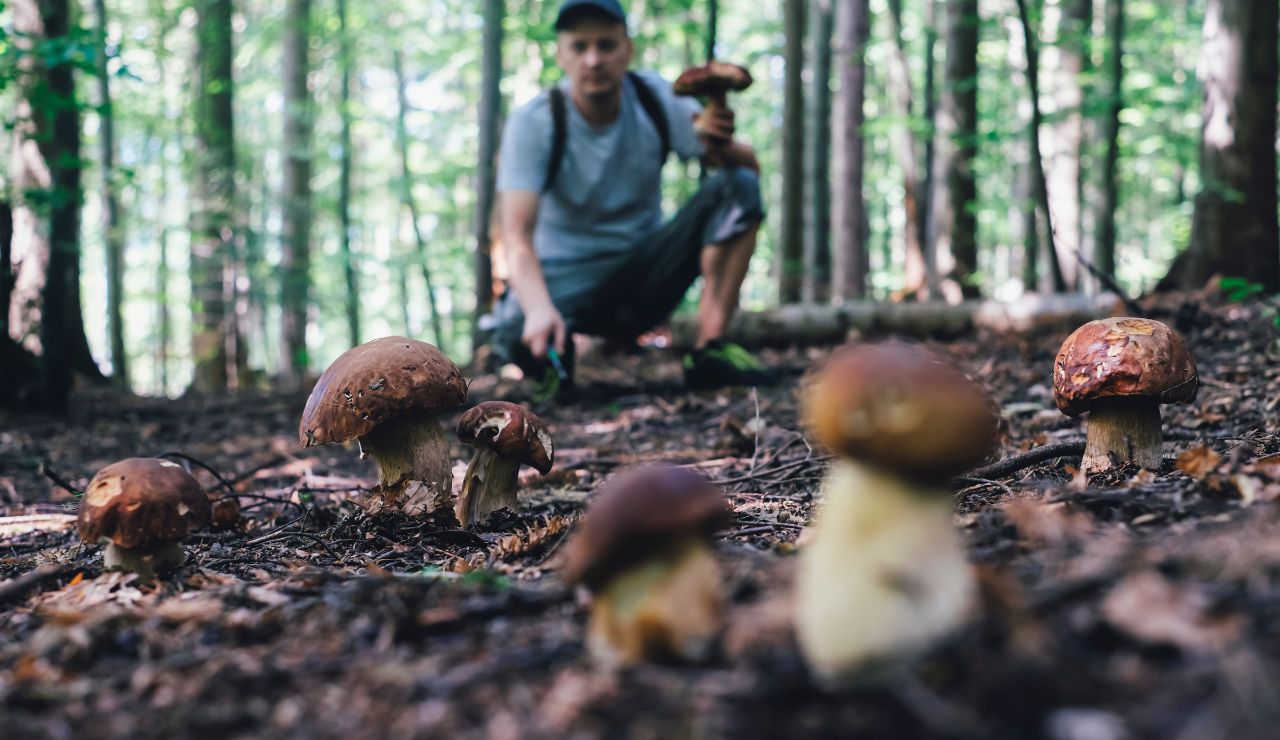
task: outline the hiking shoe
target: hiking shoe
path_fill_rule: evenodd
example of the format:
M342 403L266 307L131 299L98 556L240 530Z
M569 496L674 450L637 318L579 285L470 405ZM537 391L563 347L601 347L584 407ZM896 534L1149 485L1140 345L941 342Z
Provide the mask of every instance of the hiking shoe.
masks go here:
M775 382L775 376L762 363L738 344L713 339L702 348L686 354L683 359L684 379L686 387L693 389L702 389L729 386L750 386L769 385Z

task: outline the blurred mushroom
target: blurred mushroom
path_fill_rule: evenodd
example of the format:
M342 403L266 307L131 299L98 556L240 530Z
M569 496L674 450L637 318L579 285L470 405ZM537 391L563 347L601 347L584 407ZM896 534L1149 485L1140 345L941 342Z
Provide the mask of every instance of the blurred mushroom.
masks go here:
M369 507L371 514L388 507L413 517L431 512L450 499L452 474L447 436L434 414L459 406L465 401L467 389L459 368L432 344L393 335L364 343L340 355L319 378L307 402L298 431L303 447L357 439L363 456L372 454L379 464L379 483Z
M952 503L944 481L986 458L997 440L998 418L987 394L955 367L922 348L894 342L839 350L809 384L804 397L806 421L817 441L837 454L823 484L824 506L798 564L796 603L797 634L803 654L818 679L836 684L878 663L919 650L956 627L965 617L973 600L974 578L952 523Z
M1144 468L1160 469L1163 440L1159 404L1192 402L1198 391L1198 375L1195 363L1180 335L1161 322L1143 318L1116 317L1088 322L1077 329L1064 342L1054 362L1053 380L1055 405L1070 418L1088 412L1087 439L1081 467L1086 474L1107 470L1117 463L1132 462Z
M517 478L519 467L525 463L545 476L552 468L554 456L553 440L540 419L532 412L516 404L500 401L487 401L477 405L463 414L457 425L457 435L460 440L477 448L477 452L468 465L455 509L458 520L463 527L482 520L492 512L505 507L514 509L517 503Z
M189 534L206 526L211 518L211 506L205 491L192 475L175 462L153 458L129 458L104 467L91 480L80 502L77 523L79 534L86 543L105 543L104 568L137 573L144 581L180 567L184 561L184 554L178 543Z
M623 472L608 482L582 522L566 553L565 580L586 585L594 594L587 639L588 651L600 662L614 667L647 659L704 659L713 647L723 622L724 593L722 576L708 544L714 532L732 520L732 510L721 492L693 471L671 466L648 466Z
M750 86L753 80L750 74L744 67L719 61L712 60L705 65L686 69L673 83L673 89L677 95L703 97L707 98L704 113L713 114L720 109L727 109L727 91L741 91Z

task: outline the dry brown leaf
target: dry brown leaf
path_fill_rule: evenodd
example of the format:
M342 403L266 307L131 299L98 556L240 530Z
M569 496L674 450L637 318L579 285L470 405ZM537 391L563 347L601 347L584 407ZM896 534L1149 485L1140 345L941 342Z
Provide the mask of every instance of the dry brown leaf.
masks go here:
M1204 591L1194 585L1175 583L1155 571L1148 570L1128 576L1109 593L1102 605L1103 618L1116 628L1143 642L1173 645L1190 652L1203 653L1220 651L1239 637L1245 620L1237 613L1211 613L1212 605Z
M1039 500L1025 498L1014 500L1004 504L1001 508L1005 516L1025 539L1036 543L1056 544L1088 535L1092 529L1092 524L1088 516L1081 513L1068 511L1065 503L1047 504Z
M1221 456L1204 444L1185 451L1177 457L1176 464L1179 470L1196 480L1203 480L1210 474L1215 471L1221 462Z

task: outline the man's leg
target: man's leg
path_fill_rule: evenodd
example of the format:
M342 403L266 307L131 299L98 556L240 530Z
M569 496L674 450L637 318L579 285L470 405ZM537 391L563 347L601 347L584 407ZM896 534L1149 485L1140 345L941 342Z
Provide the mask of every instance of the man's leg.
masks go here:
M741 286L746 276L751 258L754 252L759 225L758 220L746 230L722 243L705 245L700 256L700 268L704 283L698 310L696 348L702 348L708 341L719 339L725 332L729 322L737 308Z

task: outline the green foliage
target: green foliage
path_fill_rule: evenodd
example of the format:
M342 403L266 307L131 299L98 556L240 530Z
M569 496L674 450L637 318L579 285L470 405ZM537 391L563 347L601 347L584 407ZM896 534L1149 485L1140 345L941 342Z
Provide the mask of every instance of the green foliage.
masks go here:
M1228 300L1234 302L1242 302L1266 293L1264 286L1241 277L1222 277L1219 281L1219 286L1225 293Z

